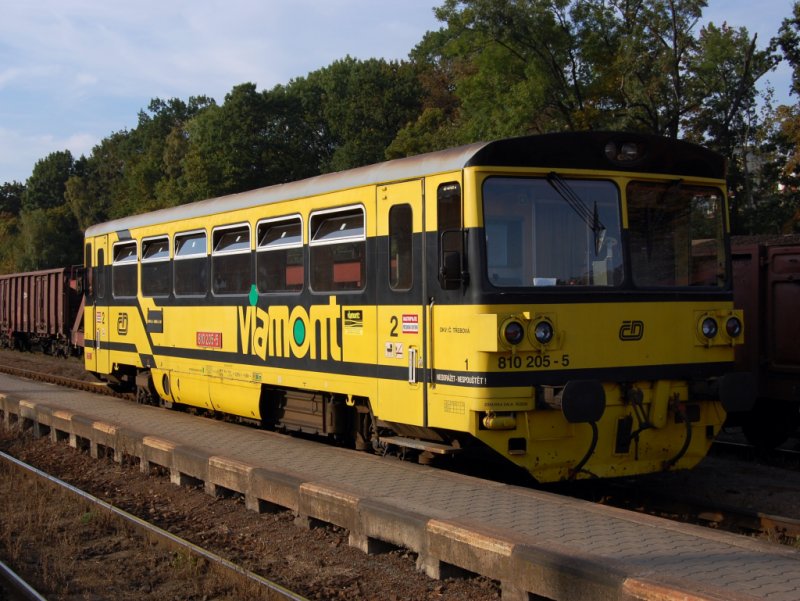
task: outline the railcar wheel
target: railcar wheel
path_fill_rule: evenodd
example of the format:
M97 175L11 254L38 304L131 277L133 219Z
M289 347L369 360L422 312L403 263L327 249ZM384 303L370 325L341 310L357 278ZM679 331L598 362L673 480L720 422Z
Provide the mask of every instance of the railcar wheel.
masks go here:
M759 448L772 449L781 445L800 427L800 404L793 402L771 399L760 398L751 412L748 413L742 424L742 430L749 443Z

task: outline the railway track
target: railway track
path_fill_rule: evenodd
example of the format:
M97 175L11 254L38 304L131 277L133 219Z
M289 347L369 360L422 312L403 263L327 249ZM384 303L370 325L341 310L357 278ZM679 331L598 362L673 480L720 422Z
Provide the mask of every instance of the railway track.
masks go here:
M129 561L154 561L148 554L153 545L169 550L171 561L193 566L202 565L202 570L185 570L172 572L177 578L182 574L188 579L206 578L214 581L209 586L235 591L239 598L261 599L267 601L306 601L304 597L291 591L216 554L170 533L138 517L124 511L102 500L5 453L0 452L0 461L14 469L4 471L14 473L11 477L32 480L34 487L47 486L56 490L55 494L64 504L76 503L81 506L82 516L105 514L115 525L105 527L124 531L129 538L146 541L139 552L131 555ZM44 598L17 576L7 567L3 572L4 579L8 579L19 598L37 601ZM186 591L195 589L198 583L186 583ZM74 562L75 570L82 569L79 562ZM89 562L90 570L96 569L95 562ZM87 553L76 548L79 555Z
M0 599L8 601L48 601L26 581L4 562L0 561Z
M709 501L681 491L665 491L663 486L652 484L653 480L638 479L598 483L583 490L571 491L573 496L612 506L683 522L697 524L734 533L760 537L775 542L796 546L800 540L800 519L768 513L729 504Z
M76 379L50 373L37 371L23 368L0 364L0 372L15 376L29 379L41 382L45 382L72 389L90 392L106 396L135 400L135 395L131 393L124 393L115 391L104 383Z
M633 480L601 481L592 485L565 486L558 489L566 494L630 510L659 516L679 521L704 525L714 528L750 535L759 535L766 539L794 545L800 540L800 520L794 518L737 507L729 504L717 504L660 488L648 488L646 477ZM0 366L0 371L13 375L62 386L135 401L135 394L116 392L101 383L88 382L30 370L4 366ZM754 456L755 449L736 443L720 442L720 447L742 458ZM784 456L797 458L800 454L788 454Z
M796 449L781 447L770 449L759 448L746 442L730 439L717 439L712 446L712 453L721 456L733 457L740 460L758 462L786 469L800 470L800 451Z

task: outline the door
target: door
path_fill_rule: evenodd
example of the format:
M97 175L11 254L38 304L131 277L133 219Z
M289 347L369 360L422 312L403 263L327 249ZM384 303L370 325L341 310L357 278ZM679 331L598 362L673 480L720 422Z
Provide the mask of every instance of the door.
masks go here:
M378 398L372 407L377 418L425 427L427 420L426 394L427 376L425 367L426 339L425 287L424 234L424 211L423 180L414 180L397 184L378 186L377 213L377 260L373 262L376 271L378 336Z
M93 348L93 356L89 358L87 347L86 365L87 369L99 373L105 374L110 372L110 351L109 347L110 333L110 288L108 284L110 280L110 258L108 254L108 236L99 236L93 239L94 245L94 251L90 253L93 257L90 279L92 281L91 292L87 298L84 320L84 332L92 332Z
M796 374L800 373L800 345L796 344L800 336L800 322L797 318L797 310L800 305L800 252L796 246L775 246L766 248L768 254L767 269L768 288L767 293L767 329L766 334L768 343L767 354L768 368L772 371L776 371Z

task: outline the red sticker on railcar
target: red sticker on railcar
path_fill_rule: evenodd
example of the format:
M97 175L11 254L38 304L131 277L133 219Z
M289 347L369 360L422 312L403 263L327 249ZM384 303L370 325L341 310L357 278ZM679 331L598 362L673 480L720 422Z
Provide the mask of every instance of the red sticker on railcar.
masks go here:
M222 332L196 332L196 343L198 347L213 348L222 348Z
M405 334L417 334L419 331L419 316L415 314L402 314L402 332Z

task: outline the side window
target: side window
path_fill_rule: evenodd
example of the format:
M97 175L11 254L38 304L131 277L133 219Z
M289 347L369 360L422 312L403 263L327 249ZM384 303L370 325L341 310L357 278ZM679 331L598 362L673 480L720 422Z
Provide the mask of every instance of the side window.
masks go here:
M176 235L174 245L173 275L174 281L174 289L176 296L204 296L207 292L207 237L205 231L196 231Z
M221 295L244 294L249 292L251 285L250 260L250 227L247 223L242 225L230 226L215 229L212 233L213 246L212 255L212 293Z
M131 298L136 296L138 287L137 268L137 247L135 241L118 243L113 246L112 281L112 294L114 298Z
M257 280L257 287L260 292L270 292L299 291L303 289L304 279L304 265L302 231L302 219L298 216L290 218L264 221L258 224L257 231L257 253L256 258Z
M319 292L330 292L350 290L364 290L366 285L366 242L364 208L360 207L349 208L320 212L311 215L310 224L310 266L311 272L310 283L313 290Z
M389 212L389 285L392 290L403 291L411 289L413 280L412 242L413 230L413 218L412 207L407 204L392 206Z
M92 261L92 244L86 244L85 247L84 270L84 289L88 305L93 303L94 295L94 286L93 288L94 273Z
M106 275L105 264L104 249L98 249L97 254L97 263L96 268L97 272L97 299L104 299L106 294Z
M142 240L141 277L141 286L142 294L149 297L164 296L169 296L171 289L171 274L169 242L169 237L161 237Z
M462 275L465 270L464 246L462 228L461 186L456 182L441 184L437 191L437 221L439 244L439 277L442 288L447 289L455 289L461 286L463 280Z

